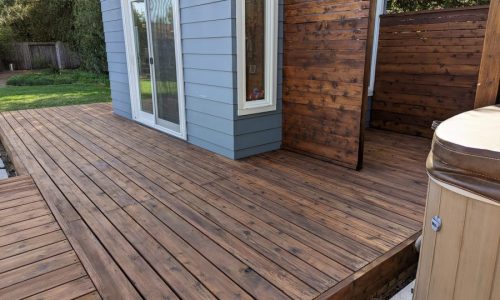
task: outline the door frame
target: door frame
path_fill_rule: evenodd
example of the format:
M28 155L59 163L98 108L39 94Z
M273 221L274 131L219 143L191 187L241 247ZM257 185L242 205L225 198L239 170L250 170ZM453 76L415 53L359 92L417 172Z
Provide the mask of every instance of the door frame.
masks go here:
M187 139L186 117L185 104L184 82L182 52L179 0L172 0L174 24L174 35L176 63L177 83L177 87L179 107L179 122L180 132L161 126L157 124L156 117L157 106L156 99L156 84L152 84L153 115L146 113L141 110L139 82L139 72L136 60L137 56L135 44L135 40L133 28L131 2L138 0L126 0L122 2L121 7L127 67L131 105L132 117L135 121L184 140ZM148 48L151 48L150 33L148 31ZM154 70L151 70L151 79L153 83L155 79ZM149 49L150 58L152 49ZM150 65L152 69L155 65Z

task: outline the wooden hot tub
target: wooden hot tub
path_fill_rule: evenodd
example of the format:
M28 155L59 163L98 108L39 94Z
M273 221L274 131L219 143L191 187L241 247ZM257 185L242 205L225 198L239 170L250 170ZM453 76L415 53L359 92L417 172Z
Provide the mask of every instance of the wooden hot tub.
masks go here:
M491 106L458 115L442 123L436 131L433 142L433 146L427 162L427 167L430 178L421 250L414 299L500 299L500 257L499 252L500 230L500 106Z

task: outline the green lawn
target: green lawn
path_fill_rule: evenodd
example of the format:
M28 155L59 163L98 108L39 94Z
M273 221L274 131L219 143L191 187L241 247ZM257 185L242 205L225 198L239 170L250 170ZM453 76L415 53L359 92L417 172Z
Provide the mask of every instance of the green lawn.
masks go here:
M96 75L76 70L71 70L55 74L47 71L39 72L32 74L17 75L7 81L7 86L0 89L0 111L7 111L57 106L79 104L84 104L100 102L109 102L111 99L109 85L106 75Z
M177 83L172 81L157 81L157 85L158 93L163 94L176 95L177 91ZM151 80L145 79L140 79L140 87L141 93L143 97L150 98L152 97L152 91Z

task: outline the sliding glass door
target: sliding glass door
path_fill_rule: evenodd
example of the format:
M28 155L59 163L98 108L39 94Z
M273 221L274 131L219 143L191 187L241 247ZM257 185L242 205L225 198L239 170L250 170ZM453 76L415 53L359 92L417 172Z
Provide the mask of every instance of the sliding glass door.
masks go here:
M133 60L128 62L134 64L136 76L132 83L136 85L136 92L135 107L137 112L135 116L136 120L177 136L185 138L183 85L182 80L182 62L180 46L180 27L178 21L178 0L129 0L131 34L127 49L134 51Z
M153 58L154 62L156 103L157 110L156 117L156 121L163 126L179 126L179 103L177 85L177 71L176 56L175 33L173 17L173 0L149 0L150 18L151 37L153 49Z
M134 41L136 53L136 61L138 72L140 99L140 110L146 113L153 114L153 106L151 82L151 73L149 59L149 53L147 29L146 10L146 6L144 1L133 1L131 3L132 19L134 32Z

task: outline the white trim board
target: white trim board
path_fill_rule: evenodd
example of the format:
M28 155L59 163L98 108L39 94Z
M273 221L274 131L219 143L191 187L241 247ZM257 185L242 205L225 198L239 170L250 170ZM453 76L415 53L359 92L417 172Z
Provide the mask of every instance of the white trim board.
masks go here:
M265 112L276 110L277 96L277 75L278 53L279 8L279 1L273 0L266 0L265 14L265 99L261 100L251 101L246 101L246 55L245 12L245 1L236 1L236 25L237 47L237 78L238 116L246 115Z
M376 9L375 22L373 38L372 52L372 56L370 73L370 81L368 91L368 96L373 96L374 92L375 78L377 62L378 48L379 37L380 25L380 16L384 14L386 11L387 0L376 0L376 5L377 5Z

